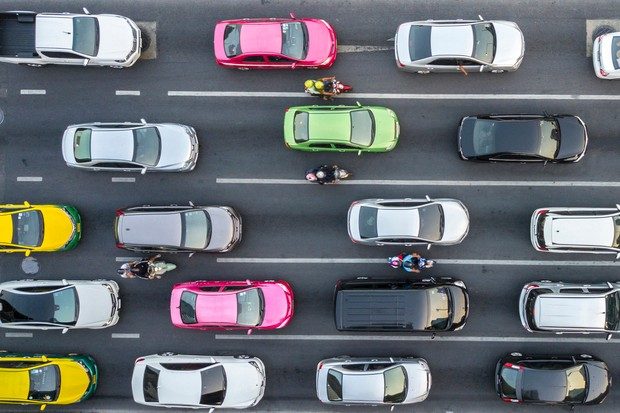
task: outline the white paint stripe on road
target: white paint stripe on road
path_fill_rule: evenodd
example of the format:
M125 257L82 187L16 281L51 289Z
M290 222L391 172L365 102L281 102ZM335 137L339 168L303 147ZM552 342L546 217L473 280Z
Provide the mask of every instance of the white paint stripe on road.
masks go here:
M21 177L17 177L17 182L42 182L43 180L43 178L41 177L27 176L19 176Z
M140 96L141 92L138 90L116 90L116 95L119 96Z
M341 335L289 335L271 334L267 335L257 334L250 335L228 334L215 334L215 340L268 340L275 341L280 340L291 341L295 340L304 341L402 341L425 342L514 342L523 343L527 342L538 343L575 343L600 344L607 343L620 344L619 340L607 340L603 338L561 337L557 335L541 336L513 337L471 336L438 335L433 338L430 336L402 335Z
M113 338L121 338L134 339L138 339L140 338L140 334L138 333L112 333L111 336Z
M337 45L337 53L345 53L368 52L372 52L381 51L394 50L394 45L388 46L375 46L353 45Z
M136 181L137 180L133 177L112 177L111 180L112 182L121 183L132 183Z
M140 257L115 257L115 261L118 262L129 262L139 260L142 258Z
M29 333L23 332L25 333L12 332L8 332L4 334L6 338L31 338L33 337L33 333Z
M499 266L584 266L607 267L620 267L620 261L580 261L538 260L495 260L473 259L437 259L433 260L438 264L451 265L476 265ZM256 264L260 263L269 264L275 263L286 264L387 264L387 257L385 258L217 258L217 263L252 263Z
M573 101L616 101L620 100L620 95L613 95L609 94L601 95L577 95L555 94L424 94L380 93L347 93L339 96L357 99L393 99L416 100L539 100L543 101L548 100ZM303 92L279 92L257 91L168 91L167 96L206 97L272 97L276 98L287 97L306 97L311 98L313 97Z
M44 89L21 89L20 92L21 95L44 95L46 94L46 90Z
M602 181L513 181L485 180L466 181L446 180L363 180L351 179L353 180L341 181L337 185L369 185L402 186L451 186L472 187L479 186L508 187L620 187L620 182ZM308 184L307 180L301 179L235 178L216 178L216 183L227 184L258 184L281 185L291 185Z

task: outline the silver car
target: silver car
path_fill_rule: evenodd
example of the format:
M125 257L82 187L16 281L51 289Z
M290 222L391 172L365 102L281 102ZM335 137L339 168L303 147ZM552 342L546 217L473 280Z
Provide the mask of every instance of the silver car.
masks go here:
M258 358L246 356L220 356L176 355L172 353L164 353L160 355L151 355L139 357L135 362L131 383L134 401L140 404L159 407L205 409L221 408L242 409L254 406L261 400L264 394L266 379L264 363Z
M115 235L117 247L140 252L227 252L233 249L239 242L241 238L241 218L232 207L224 206L196 206L191 203L187 206L172 205L168 206L153 206L147 205L116 210Z
M537 251L563 253L593 253L602 254L606 253L615 254L620 259L620 203L614 208L577 208L573 207L561 208L542 208L535 210L531 218L530 232L532 245Z
M62 154L67 166L94 171L135 172L181 172L190 171L195 168L199 148L197 136L194 128L184 125L167 123L153 124L141 119L141 123L99 123L72 125L65 130L62 142Z
M431 387L431 374L427 363L424 359L411 357L353 358L346 356L323 360L318 364L316 374L316 387L317 397L324 403L346 405L391 405L408 404L420 402L426 399Z
M469 231L469 214L462 202L454 199L432 199L427 196L423 199L366 199L353 202L349 208L348 217L348 230L351 240L356 243L375 246L390 245L403 245L407 246L423 244L430 248L432 244L441 245L452 245L461 243Z
M498 73L517 70L521 63L524 55L524 37L516 23L505 21L486 21L485 20L429 20L404 23L399 26L395 38L395 54L397 66L402 70L424 74L434 72L489 72Z
M611 334L620 332L620 282L606 282L582 284L545 281L527 283L522 289L519 301L519 314L523 327L531 332L553 332L557 334L570 333L608 333L607 339L611 338Z
M18 329L36 329L40 330L61 329L64 334L70 329L86 328L91 329L98 329L113 326L118 322L121 303L118 284L114 281L108 280L66 280L26 280L5 282L0 284L0 327Z
M594 71L598 78L607 80L620 79L620 32L616 32L614 33L610 33L599 36L593 41L593 50L592 54Z

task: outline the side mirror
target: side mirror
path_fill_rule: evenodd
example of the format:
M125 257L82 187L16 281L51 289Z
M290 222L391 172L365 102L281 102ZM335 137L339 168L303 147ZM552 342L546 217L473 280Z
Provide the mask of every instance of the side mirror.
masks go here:
M357 154L358 156L362 155L362 150L358 150Z
M612 338L613 334L611 333L609 333L606 338L606 340L610 340Z
M42 404L41 406L40 404L40 411L46 410L45 409L47 405L46 404Z
M619 252L616 256L616 260L620 259L620 254Z
M83 7L83 10L84 14L90 14L90 13L86 7Z
M214 409L213 407L209 409L208 413L213 413L215 409L215 407Z
M25 257L27 257L31 255L31 251L30 250L26 250L24 253Z
M143 117L142 119L141 117L140 122L145 125L147 123L145 119Z
M293 62L291 66L291 69L295 69L297 64L297 62Z
M427 245L427 250L430 250L432 245L430 243L428 244Z
M66 279L62 279L63 286L64 285L68 285L68 283Z
M294 14L296 13L290 12L289 14L292 20L293 19L297 19L296 15Z
M247 285L252 285L251 281L248 279L245 280Z
M393 405L390 407L390 411L394 411L395 405Z
M189 201L189 205L193 207L194 205L195 204L191 201Z
M142 175L146 174L147 170L147 168L145 167L143 168L142 168L140 172Z
M356 105L359 107L362 107L361 103L358 101L356 101Z
M31 205L28 201L24 201L23 205L25 206L23 207L27 207L27 208L31 206Z
M248 329L247 331L247 335L251 335L253 330L252 329Z
M43 362L47 362L48 360L46 356L44 354L41 358Z
M83 59L83 63L82 64L83 66L87 66L89 63L89 59Z
M69 329L65 327L65 328L62 329L62 334L66 334L69 330Z
M188 256L188 258L191 258L195 253L196 252L191 252Z
M427 201L431 201L431 200L430 196L426 195L425 194L425 198Z
M619 211L620 209L620 204L616 204L616 207Z
M484 20L484 18L480 15L478 15L478 16L480 20Z

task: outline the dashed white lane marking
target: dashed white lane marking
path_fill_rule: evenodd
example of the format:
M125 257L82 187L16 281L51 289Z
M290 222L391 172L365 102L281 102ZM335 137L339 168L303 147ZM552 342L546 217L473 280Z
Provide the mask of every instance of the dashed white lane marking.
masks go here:
M179 96L202 97L313 97L303 92L250 92L244 91L240 92L230 91L167 91L168 96Z
M453 180L367 180L351 179L353 180L340 181L337 185L374 185L397 186L450 186L473 187L477 186L510 187L620 187L620 182L602 181L512 181L486 180L461 181ZM216 183L227 184L258 184L281 185L288 185L311 184L303 179L279 179L257 178L216 178Z
M42 182L43 180L43 178L41 177L27 176L19 176L21 177L17 177L17 182Z
M135 339L139 339L140 338L140 334L138 333L112 333L111 336L113 338Z
M44 95L46 94L46 90L44 89L21 89L20 92L21 95Z
M131 183L135 182L136 179L133 177L112 177L111 180L112 182L121 183Z
M620 261L580 261L538 260L495 260L473 259L437 259L433 260L438 264L453 265L476 265L499 266L584 266L607 267L620 267ZM257 263L271 264L273 263L290 264L387 264L387 257L383 258L217 258L218 263Z
M394 50L394 45L388 46L375 46L353 45L337 45L337 53L345 53L368 52L372 52L381 51Z
M138 90L116 90L116 95L119 96L140 96L141 92Z
M423 336L419 335L349 335L345 334L339 335L297 335L271 334L267 335L259 334L245 335L233 334L215 334L215 340L269 340L273 341L280 340L291 341L295 340L304 341L399 341L422 342L492 342L545 343L574 343L601 344L605 343L616 344L620 344L618 340L608 340L602 338L560 337L558 335L540 336L514 337L471 336L437 335L434 338L430 335Z
M33 337L33 333L19 332L21 333L13 332L9 332L5 333L5 335L6 338L31 338Z
M138 260L142 257L115 257L115 261L118 262L129 262Z

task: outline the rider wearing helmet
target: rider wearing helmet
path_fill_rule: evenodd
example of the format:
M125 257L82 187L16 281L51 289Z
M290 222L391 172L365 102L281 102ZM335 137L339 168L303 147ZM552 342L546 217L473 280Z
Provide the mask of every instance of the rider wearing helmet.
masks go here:
M304 82L304 87L306 92L312 95L321 95L321 93L316 87L315 81L309 79Z

